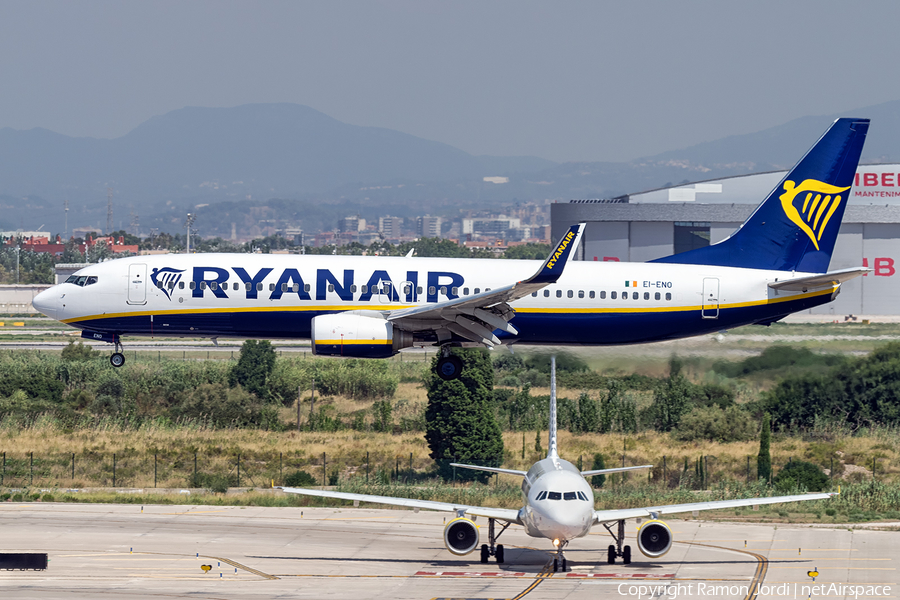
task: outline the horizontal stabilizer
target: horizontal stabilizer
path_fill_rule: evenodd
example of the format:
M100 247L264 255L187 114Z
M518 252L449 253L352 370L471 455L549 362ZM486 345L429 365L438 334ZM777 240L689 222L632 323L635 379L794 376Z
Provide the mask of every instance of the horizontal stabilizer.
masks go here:
M586 477L603 474L614 473L635 470L641 469L652 468L654 465L642 465L640 466L623 467L604 469L583 471L581 472L582 476Z
M480 466L456 463L450 463L451 466L482 471L520 476L524 477L526 475L526 471L515 470Z
M802 277L772 282L768 284L769 287L777 290L805 292L811 290L832 287L836 285L858 277L872 271L873 269L862 267L833 271L825 274Z

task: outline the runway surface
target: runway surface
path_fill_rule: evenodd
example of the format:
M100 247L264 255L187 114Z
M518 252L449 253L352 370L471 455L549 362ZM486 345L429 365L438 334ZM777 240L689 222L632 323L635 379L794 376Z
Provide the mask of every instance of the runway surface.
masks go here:
M455 558L442 545L443 513L357 508L274 508L190 506L144 506L79 504L1 503L0 508L0 552L48 552L50 561L47 571L0 571L0 598L37 599L195 598L199 599L326 598L366 599L371 598L525 598L531 599L586 598L747 598L755 583L761 584L759 598L808 597L801 586L814 585L806 572L818 569L817 584L892 586L860 597L897 597L898 545L896 532L835 528L670 521L677 542L667 556L648 561L635 548L632 565L606 565L605 550L611 539L602 527L568 546L569 573L551 573L547 541L527 537L521 528L513 526L499 539L506 547L506 564L480 564L477 553ZM636 526L633 519L626 524L631 546ZM487 523L479 518L484 541ZM206 574L200 565L212 566Z

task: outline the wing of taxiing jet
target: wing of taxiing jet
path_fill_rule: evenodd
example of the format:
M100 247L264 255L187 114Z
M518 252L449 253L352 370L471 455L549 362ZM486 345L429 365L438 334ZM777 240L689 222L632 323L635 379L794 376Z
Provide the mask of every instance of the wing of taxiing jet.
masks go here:
M847 281L872 271L872 269L864 267L859 267L833 271L824 274L808 276L782 280L769 283L768 287L778 290L805 292L811 290L830 287Z
M641 469L652 468L654 465L640 465L642 466L621 467L604 469L581 471L581 475L584 477L592 476L602 474L615 473L634 470Z
M514 475L524 477L528 473L525 471L482 466L456 463L450 463L450 466L495 473Z
M518 510L512 509L481 507L433 501L411 499L352 493L325 491L302 488L275 487L287 493L373 503L455 513L496 519L516 523L520 523L518 516Z
M682 504L626 509L618 509L594 511L594 523L603 523L638 517L656 517L663 514L671 514L695 511L721 509L748 506L825 499L838 494L832 493L815 493L786 496L749 498L732 500L712 501Z
M573 257L585 227L584 222L571 227L547 258L539 270L529 279L473 295L437 303L388 312L386 318L399 328L407 331L442 330L455 334L467 340L491 347L502 343L493 333L496 328L516 336L517 331L509 322L515 314L509 303L529 295L558 280L569 260Z

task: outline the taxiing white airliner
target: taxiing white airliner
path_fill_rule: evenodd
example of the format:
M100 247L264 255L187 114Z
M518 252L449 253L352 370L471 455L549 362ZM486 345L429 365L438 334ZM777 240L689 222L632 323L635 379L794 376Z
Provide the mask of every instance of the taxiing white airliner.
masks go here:
M827 271L869 124L868 119L838 119L731 237L716 244L644 263L624 263L572 261L585 225L572 226L545 262L480 259L224 254L137 256L88 266L33 299L37 311L82 330L82 336L115 344L112 366L124 365L121 338L126 335L311 339L315 354L383 359L413 345L440 345L439 375L448 380L459 376L462 362L450 353L451 346L517 344L548 345L607 345L642 343L699 335L748 324L770 324L792 313L830 302L839 292L841 283L866 272L865 267Z
M288 493L433 510L455 513L456 517L445 525L443 536L447 550L456 555L465 555L475 550L479 543L479 528L474 521L479 516L488 518L488 544L481 545L481 562L486 563L492 555L499 564L504 562L504 546L496 544L497 539L512 524L522 525L529 536L551 540L555 552L553 570L568 570L563 550L570 541L587 535L593 525L603 525L616 541L607 548L607 562L612 565L619 556L625 565L631 562L631 547L625 544L625 518L649 519L638 528L636 539L639 550L648 558L657 558L668 552L674 540L669 526L659 519L660 515L757 505L824 499L835 494L824 493L714 501L626 509L594 510L594 493L586 478L593 475L649 468L653 465L582 471L559 456L557 442L557 415L555 361L553 356L551 364L551 387L548 456L525 471L451 463L453 466L522 477L523 508L516 510L362 494L287 487L278 488ZM504 523L498 534L495 524L496 520Z

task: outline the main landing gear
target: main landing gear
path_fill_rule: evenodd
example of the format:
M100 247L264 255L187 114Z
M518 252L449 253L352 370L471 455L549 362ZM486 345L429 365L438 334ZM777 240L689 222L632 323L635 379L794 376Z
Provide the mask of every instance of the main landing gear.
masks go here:
M110 357L110 362L113 367L118 368L125 364L125 357L123 353L123 348L117 337L115 343L115 349L114 353Z
M462 362L460 358L450 354L451 345L445 344L440 347L441 356L438 360L436 371L437 375L442 379L447 381L457 379L461 374L463 366Z
M615 545L608 545L607 558L607 564L615 564L616 558L621 556L623 564L627 565L631 563L631 548L628 544L623 547L625 536L625 520L617 520L617 534L613 533L611 524L607 523L603 523L603 525L611 535L615 541Z
M480 554L481 563L485 564L489 562L489 557L494 556L498 564L504 564L504 545L496 545L496 541L505 530L511 525L507 521L502 527L499 533L495 533L495 519L489 517L488 522L488 532L489 544L482 544Z

